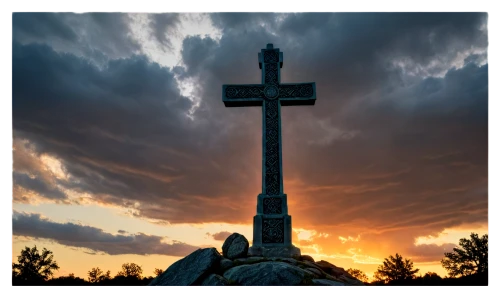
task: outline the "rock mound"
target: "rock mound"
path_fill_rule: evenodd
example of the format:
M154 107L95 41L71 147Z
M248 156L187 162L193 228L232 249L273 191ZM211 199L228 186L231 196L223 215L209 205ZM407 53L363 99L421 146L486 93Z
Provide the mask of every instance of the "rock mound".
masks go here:
M347 285L365 285L352 276L343 269L323 260L315 263L312 257L305 255L294 258L247 256L249 242L242 234L234 233L223 243L223 256L214 248L199 249L168 267L164 272L153 280L149 285L334 285L338 286Z

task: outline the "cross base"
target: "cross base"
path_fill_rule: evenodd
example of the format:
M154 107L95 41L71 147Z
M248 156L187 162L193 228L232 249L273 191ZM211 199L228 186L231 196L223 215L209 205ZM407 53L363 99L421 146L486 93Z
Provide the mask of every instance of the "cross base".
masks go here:
M269 215L259 214L262 209L262 200L269 197L260 194L258 198L258 214L254 216L254 224L253 245L248 249L248 256L277 257L295 258L301 255L300 249L296 247L292 244L291 216L286 213L286 206L285 209L284 214L279 214ZM281 199L279 206L286 205L286 197L285 193L280 195L271 197L277 197Z
M248 252L248 256L271 257L294 258L296 259L300 257L301 253L300 249L293 245L285 246L270 246L272 247L256 246L254 245L249 248Z

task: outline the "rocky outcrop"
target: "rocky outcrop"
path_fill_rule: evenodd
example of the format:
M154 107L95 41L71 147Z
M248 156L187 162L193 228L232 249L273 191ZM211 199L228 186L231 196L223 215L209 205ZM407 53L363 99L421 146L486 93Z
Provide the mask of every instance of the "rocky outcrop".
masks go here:
M352 276L343 269L325 261L314 262L313 258L307 255L297 256L296 258L278 257L248 256L244 250L248 251L248 242L244 236L234 233L225 240L223 247L223 256L214 248L200 249L173 264L162 274L153 280L149 285L271 285L363 285L363 283Z

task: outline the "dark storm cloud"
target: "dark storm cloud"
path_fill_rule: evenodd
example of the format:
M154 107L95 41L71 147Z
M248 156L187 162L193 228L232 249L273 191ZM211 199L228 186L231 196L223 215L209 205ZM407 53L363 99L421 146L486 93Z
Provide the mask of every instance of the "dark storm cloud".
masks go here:
M14 172L13 177L13 181L14 185L21 187L28 190L33 191L48 199L52 199L57 200L65 199L67 198L66 194L53 185L51 185L47 182L42 179L44 178L31 177L27 174Z
M107 55L114 57L119 57L128 56L140 49L140 44L130 36L131 31L129 25L130 20L128 14L118 13L90 13L81 15L87 17L86 21L87 25L79 27L81 32L88 34L88 38L85 43L91 48L97 48ZM81 20L74 16L71 22L78 22Z
M13 235L48 239L67 246L85 248L99 252L103 252L111 255L130 254L144 255L153 254L157 254L175 256L185 256L199 248L176 240L171 243L162 243L163 237L152 235L147 235L142 233L126 235L121 232L117 235L109 234L98 228L71 223L58 223L42 218L39 214L18 212L14 211L13 220Z
M177 29L181 22L180 14L170 13L166 14L162 13L163 14L153 14L149 16L150 21L149 25L153 33L154 38L160 43L162 48L166 48L170 50L172 49L172 43L170 37L176 35Z
M293 82L314 81L325 92L322 99L318 98L318 103L331 106L331 110L325 109L314 112L319 115L327 116L335 112L340 112L354 99L383 88L389 89L414 83L407 77L410 72L419 75L434 75L441 72L446 72L451 66L452 60L471 48L484 49L487 45L486 33L480 29L485 23L485 14L448 14L390 13L323 14L295 14L285 17L279 29L277 43L282 42L285 58L283 73L283 81Z
M188 73L193 74L199 72L200 67L205 68L206 62L211 62L214 58L212 54L217 47L217 44L215 40L209 37L202 38L199 36L189 36L184 39L183 44L182 55L184 62L188 68Z
M130 15L118 13L85 13L81 14L71 13L13 13L13 41L25 44L32 43L38 43L51 45L55 50L74 53L80 56L85 56L100 63L105 62L107 58L115 58L131 56L141 50L140 44L131 36L130 23Z
M135 200L140 203L136 215L173 222L251 222L261 179L261 112L259 108L225 108L221 101L221 84L260 83L257 54L269 41L284 52L282 82L317 82L316 106L284 107L282 111L284 179L294 226L329 234L327 251L334 252L339 236L362 237L357 244L386 250L375 242L385 240L390 248L409 249L417 236L439 233L445 228L470 223L487 223L487 106L488 64L484 65L487 45L486 13L405 13L401 14L343 13L338 14L211 14L212 22L223 32L220 40L192 35L184 39L181 54L185 67L162 68L139 56L112 61L102 70L71 55L57 54L48 47L14 45L13 78L13 112L16 135L34 142L39 154L46 152L60 158L79 182L66 182L66 187L92 192L102 202L131 206ZM192 103L181 96L173 75L194 82L193 94L201 100L190 120L188 116Z
M238 31L238 33L244 33L250 30L260 30L264 27L274 29L279 22L280 18L284 17L284 14L274 13L247 13L236 12L232 13L214 13L210 14L211 19L214 26L226 32L233 30Z
M301 152L292 147L288 151L296 154L290 158L290 170L295 178L300 178L305 184L313 182L318 186L317 191L311 188L315 195L308 199L305 193L295 194L314 205L326 201L335 201L334 206L350 205L354 204L363 206L357 211L353 208L332 212L328 218L318 209L308 210L309 217L316 212L315 221L340 221L361 219L365 215L359 210L370 208L377 211L371 216L370 224L378 227L380 231L402 227L423 226L433 229L455 226L465 222L485 221L487 214L487 66L468 65L459 70L451 70L443 79L432 79L433 92L423 92L430 81L425 80L400 95L407 97L396 102L384 101L374 104L360 102L359 111L347 116L345 126L361 130L360 135L348 141L338 141L330 146L303 146L306 151ZM298 128L295 132L308 133L305 129ZM301 162L301 168L295 167Z
M68 41L74 41L78 40L78 37L74 30L65 22L67 14L45 13L13 13L13 31L14 39L20 40L30 38L41 39L48 40L46 39L59 38Z
M219 210L237 206L236 200L226 194L242 197L250 185L235 192L232 188L238 181L251 180L258 189L258 171L242 174L234 170L247 169L258 164L258 157L253 161L240 161L238 157L227 158L227 152L239 152L239 148L226 146L227 150L218 145L220 130L207 128L209 122L193 121L187 116L192 104L187 98L181 96L171 70L150 62L144 57L135 57L110 61L105 68L99 69L85 60L69 54L57 54L49 46L15 44L13 55L13 110L15 135L31 141L38 156L47 153L61 160L73 180L58 182L63 188L92 193L100 202L128 205L130 200L142 202L139 215L176 222L193 221L202 222L208 215L219 221L226 221L227 215ZM242 142L259 142L249 138L251 134L232 139L230 144L237 146ZM241 166L224 173L223 168L229 166ZM231 217L236 221L240 220L245 214ZM208 193L220 200L204 197ZM205 205L204 210L200 210L199 204Z

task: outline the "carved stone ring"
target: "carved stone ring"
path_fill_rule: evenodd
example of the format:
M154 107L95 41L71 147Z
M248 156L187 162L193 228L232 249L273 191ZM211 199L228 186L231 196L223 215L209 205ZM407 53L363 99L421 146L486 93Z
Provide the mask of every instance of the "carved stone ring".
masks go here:
M264 90L264 94L266 98L271 100L275 99L279 97L279 90L277 86L273 85L267 85Z

